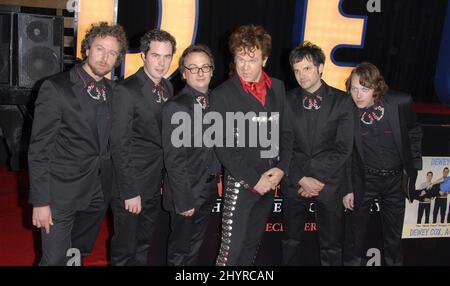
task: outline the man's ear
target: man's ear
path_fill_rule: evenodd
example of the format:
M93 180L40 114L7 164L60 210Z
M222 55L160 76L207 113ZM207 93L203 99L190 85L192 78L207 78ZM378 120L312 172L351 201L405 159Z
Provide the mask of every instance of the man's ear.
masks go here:
M324 64L319 64L318 69L319 75L322 76L323 70L324 68Z

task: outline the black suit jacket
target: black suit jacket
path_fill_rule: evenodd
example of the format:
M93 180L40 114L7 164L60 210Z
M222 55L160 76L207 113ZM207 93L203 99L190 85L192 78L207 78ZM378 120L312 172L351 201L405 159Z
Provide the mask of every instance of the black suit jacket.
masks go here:
M417 170L422 169L422 156L421 152L422 132L420 125L417 121L411 96L403 93L393 91L389 91L383 98L383 103L392 132L395 144L402 161L403 167L407 176L405 177L407 186L403 189L408 192L415 190L415 183L417 176ZM355 202L360 202L364 194L365 184L365 175L361 137L359 112L357 107L353 104L353 110L355 115L354 124L355 133L354 140L354 149L351 162L351 187L348 192L354 192Z
M151 91L153 83L141 67L136 73L117 85L114 90L115 99L113 107L114 115L112 137L112 147L114 170L116 175L118 196L124 200L139 196L146 198L150 197L161 190L163 163L163 154L161 136L162 103L157 103L156 98ZM162 79L169 92L169 97L173 96L173 89L171 84L167 79Z
M111 156L109 150L109 144L111 125L111 120L107 120L107 124L101 135L96 122L96 114L92 112L87 94L82 81L76 71L82 65L78 65L68 71L58 74L45 81L41 87L35 105L35 111L31 138L28 155L30 183L30 203L36 206L49 205L53 208L80 210L88 207L95 189L99 174L101 174L102 189L105 197L110 195L112 176ZM107 88L108 104L112 104L113 95L112 91L113 83L105 78Z
M329 86L323 81L324 89L323 99L316 124L314 123L313 138L309 137L307 124L306 113L312 111L305 110L302 103L303 97L301 93L302 89L299 87L288 92L287 100L289 107L289 122L294 134L293 155L289 173L288 186L284 191L287 196L298 197L298 181L305 176L316 178L326 185L317 198L323 201L334 200L341 198L346 186L345 173L345 164L350 156L352 151L353 137L353 115L351 97L341 91Z
M288 124L285 113L285 101L286 103L284 83L277 79L272 78L272 87L267 89L266 104L263 108L260 102L249 93L245 92L236 74L212 91L211 98L211 111L219 112L226 123L226 112L242 112L245 116L250 112L254 112L258 118L260 112L267 112L266 117L270 117L274 111L278 114L279 136L277 136L279 141L279 146L271 145L267 148L261 145L260 141L253 147L249 147L249 140L251 136L247 124L245 135L243 131L234 129L234 132L224 132L224 140L223 147L216 147L215 151L226 172L238 180L243 180L245 185L252 188L255 186L264 172L274 167L278 167L287 174L289 164L291 156L291 142L292 144L290 129L286 127ZM261 150L268 150L271 148L280 148L275 150L273 158L261 158ZM243 147L236 147L238 140L245 140L247 146ZM235 141L234 147L226 147L226 142L231 142ZM257 139L253 136L252 140ZM225 125L223 130L226 130Z
M197 130L194 126L194 122L203 122L202 114L204 115L207 109L202 111L201 107L195 98L194 91L191 87L186 86L181 92L171 99L167 101L163 108L162 131L164 155L164 161L169 183L168 188L164 188L163 195L163 199L164 207L169 211L174 210L177 214L195 208L199 208L201 204L217 195L217 192L212 194L208 182L212 174L218 175L213 180L217 183L221 169L212 147L205 147L202 142L202 147L196 147L193 143L194 137L201 138L203 133L209 126L208 124L203 125ZM174 130L180 128L181 125L177 123L171 124L172 116L176 113L182 112L191 120L182 123L190 126L191 142L191 146L174 146L171 137ZM194 115L194 106L197 112Z

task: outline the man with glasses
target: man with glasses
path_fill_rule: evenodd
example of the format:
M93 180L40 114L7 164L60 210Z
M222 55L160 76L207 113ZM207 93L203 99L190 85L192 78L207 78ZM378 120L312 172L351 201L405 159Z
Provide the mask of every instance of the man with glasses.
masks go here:
M171 232L168 243L167 260L168 265L175 266L191 266L197 263L199 253L212 211L213 205L218 195L217 186L219 180L220 166L211 145L201 141L203 132L210 126L206 124L199 128L194 128L194 122L203 122L203 115L209 110L209 84L213 74L214 64L212 55L208 47L201 45L190 45L183 53L179 61L179 71L186 83L181 92L167 102L163 108L162 131L165 167L167 172L168 182L164 187L163 196L163 207L170 212L171 222ZM183 134L189 137L188 143L180 146L174 140L175 129L180 129L179 124L173 124L173 118L183 113L189 120L180 124L188 124L191 132ZM200 138L200 144L195 143ZM186 138L182 138L185 143Z
M112 204L114 216L114 235L111 242L111 265L147 265L150 245L156 222L161 210L161 191L163 167L163 152L161 142L161 114L162 106L173 94L173 89L171 83L162 77L168 72L176 46L175 38L167 32L160 30L150 30L141 39L141 54L144 64L137 72L118 85L115 91L113 133L113 157L117 181L117 192Z

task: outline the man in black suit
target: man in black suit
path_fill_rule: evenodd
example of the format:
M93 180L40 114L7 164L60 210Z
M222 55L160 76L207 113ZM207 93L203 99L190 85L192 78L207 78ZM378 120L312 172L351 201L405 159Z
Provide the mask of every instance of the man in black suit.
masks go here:
M42 246L42 256L39 265L65 265L67 249L76 248L84 255L91 251L98 233L101 221L109 202L112 177L112 168L110 148L111 111L113 85L104 76L120 63L126 53L127 45L126 37L122 27L115 25L111 26L106 23L91 26L82 43L83 63L74 67L70 70L54 76L44 82L40 89L36 104L32 133L28 156L30 177L30 202L33 206L33 225L41 228Z
M284 198L283 203L283 218L285 230L282 242L283 260L283 265L299 265L301 255L300 251L306 214L309 208L310 203L314 201L320 252L320 259L321 265L342 265L342 234L343 226L341 221L343 209L341 202L345 187L344 172L344 166L351 153L353 133L353 117L351 99L343 92L327 85L321 78L324 66L325 56L321 48L307 41L293 50L290 55L290 63L298 83L299 87L290 91L287 98L291 126L294 134L293 157L288 176L284 181L282 188Z
M431 194L433 192L435 199L433 211L433 224L437 223L438 213L440 213L440 223L444 223L445 221L445 215L447 208L447 199L448 193L446 192L441 191L441 187L440 184L444 182L447 178L449 173L449 169L450 168L446 167L443 169L443 176L439 179L434 182L433 183ZM447 224L449 221L450 211L449 214L447 218Z
M213 57L208 47L201 45L192 45L185 49L179 61L179 72L186 81L186 85L181 92L167 102L163 108L162 133L165 166L168 178L168 186L163 189L163 207L170 212L171 220L171 232L168 243L167 263L171 266L189 266L196 265L199 253L212 211L213 205L218 196L217 187L221 170L220 165L210 144L202 140L204 131L210 125L202 124L203 117L209 108L209 84L213 74L214 66ZM182 140L188 144L179 144L176 131L180 128L187 128L183 135L189 137ZM172 121L179 116L187 116L177 124ZM194 124L201 124L198 129Z
M433 172L429 171L426 175L426 181L422 183L419 187L419 190L416 190L416 197L419 202L418 210L417 215L417 224L421 224L422 222L422 218L425 214L425 224L428 224L429 222L430 213L431 209L431 201L432 197L430 193L431 193L432 184Z
M225 170L224 179L224 190L222 216L222 234L220 250L216 265L252 265L256 256L258 247L273 205L274 192L273 191L287 171L290 159L290 140L284 116L285 100L285 93L284 84L280 81L267 75L263 69L271 52L271 37L261 26L248 25L240 27L230 35L229 47L234 59L236 74L214 90L211 95L211 110L218 112L225 123L222 144L215 149L217 155Z
M346 240L344 265L365 265L364 245L367 226L370 215L369 210L374 198L378 198L380 209L384 247L384 257L385 265L402 265L403 260L401 239L405 208L405 197L402 188L402 179L406 182L407 193L414 189L418 170L422 169L421 146L422 132L414 111L411 96L404 94L390 91L377 67L369 63L360 63L351 73L346 82L346 87L354 102L354 149L351 162L351 182L348 194L343 199L344 207L349 209L349 236Z
M114 217L114 235L111 242L111 264L116 266L131 265L148 265L148 257L151 241L161 209L161 193L163 166L163 153L161 135L162 105L173 95L173 88L170 82L162 77L168 72L176 46L175 38L167 32L160 30L150 30L141 39L141 54L144 64L137 72L116 86L114 90L115 98L113 107L114 115L112 138L113 146L112 150L115 174L117 178L117 189L112 205Z

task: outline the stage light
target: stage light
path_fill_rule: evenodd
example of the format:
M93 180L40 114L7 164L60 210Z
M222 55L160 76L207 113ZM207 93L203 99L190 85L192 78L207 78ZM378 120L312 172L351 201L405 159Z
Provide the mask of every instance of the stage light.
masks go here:
M159 0L158 28L167 31L175 37L177 44L177 50L173 57L172 63L166 76L164 77L170 77L177 71L179 58L184 49L186 48L195 41L197 23L198 1L194 0ZM136 72L143 64L140 53L131 53L126 55L124 71L124 76L125 78Z
M352 68L353 64L349 63L340 63L334 59L334 51L339 48L345 47L354 48L363 47L365 27L365 17L361 16L346 15L341 9L342 0L309 0L307 3L304 40L309 41L321 47L326 55L327 61L324 67L323 79L330 85L340 89L345 89L345 80L348 76Z

